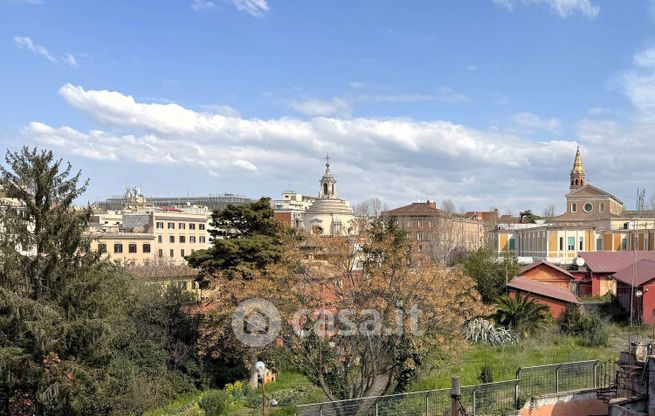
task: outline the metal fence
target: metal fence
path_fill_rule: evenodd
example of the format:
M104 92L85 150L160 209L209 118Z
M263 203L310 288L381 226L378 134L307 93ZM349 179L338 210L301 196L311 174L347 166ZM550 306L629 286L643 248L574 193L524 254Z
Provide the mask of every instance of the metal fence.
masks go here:
M464 413L470 415L505 415L511 413L533 397L562 392L599 389L609 387L615 380L616 369L613 363L603 363L596 360L591 360L520 368L516 374L516 379L462 387L460 400ZM451 403L450 388L434 390L320 403L297 406L296 416L305 416L450 416Z

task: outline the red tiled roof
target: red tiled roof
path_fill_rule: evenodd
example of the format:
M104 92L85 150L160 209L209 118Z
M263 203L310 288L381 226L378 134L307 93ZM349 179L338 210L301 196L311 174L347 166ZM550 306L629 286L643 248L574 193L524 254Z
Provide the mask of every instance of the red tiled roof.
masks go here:
M508 287L511 288L562 301L577 304L579 302L576 296L568 290L554 285L520 277L516 277L508 283Z
M598 252L583 252L578 255L585 260L586 266L595 273L615 273L631 265L636 261L645 259L648 260L655 261L655 251L630 251L612 252L600 251Z
M541 265L545 265L563 274L572 279L575 279L575 276L574 276L567 270L555 265L542 260L536 262L526 266L519 272L519 276L524 274L524 273Z
M442 211L436 208L429 202L418 202L390 210L384 212L383 214L391 216L419 215L424 216L435 216L439 215Z
M655 261L643 259L634 264L632 264L614 274L613 277L618 281L620 281L629 285L640 286L655 278Z

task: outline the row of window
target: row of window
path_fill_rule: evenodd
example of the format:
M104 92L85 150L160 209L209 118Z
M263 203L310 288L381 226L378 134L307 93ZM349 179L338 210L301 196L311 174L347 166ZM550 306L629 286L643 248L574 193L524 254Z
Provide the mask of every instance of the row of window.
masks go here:
M175 250L173 249L169 249L169 257L174 258L175 256ZM185 249L180 249L180 257L185 257L186 254ZM163 249L159 249L158 252L158 257L163 257ZM196 250L192 249L191 248L190 252L192 255L195 251Z
M189 236L189 243L193 244L197 242L201 244L207 243L206 242L206 237L204 236L198 236L200 237L193 236ZM186 236L179 236L178 241L178 242L182 244L186 243ZM169 243L175 243L176 241L176 237L170 234L169 239ZM163 236L161 235L157 235L158 243L163 243Z
M433 228L433 223L432 221L418 220L416 222L416 227L419 228L426 226L429 228ZM412 221L406 221L405 223L405 227L407 228L411 228L412 226ZM402 222L400 221L396 221L396 225L402 227Z
M113 246L113 253L123 253L123 243L115 243ZM131 254L137 253L137 244L131 242L128 246L128 253L133 253ZM146 253L146 254L151 252L151 245L148 243L144 243L142 246L142 253ZM98 244L98 249L100 253L107 253L107 244L103 243Z
M583 204L583 211L588 213L592 211L593 211L593 205L588 202ZM577 204L578 203L574 202L571 205L571 212L577 212ZM604 213L605 209L605 204L606 203L602 202L599 205L599 211Z
M167 225L167 229L175 229L176 227L176 223L172 222L168 222ZM159 229L164 229L164 222L156 222L156 228ZM186 229L186 224L184 223L178 223L177 227L181 230ZM189 229L191 230L195 230L196 228L196 224L194 223L189 223ZM202 224L198 224L198 229L201 230L205 230L205 224L200 223Z

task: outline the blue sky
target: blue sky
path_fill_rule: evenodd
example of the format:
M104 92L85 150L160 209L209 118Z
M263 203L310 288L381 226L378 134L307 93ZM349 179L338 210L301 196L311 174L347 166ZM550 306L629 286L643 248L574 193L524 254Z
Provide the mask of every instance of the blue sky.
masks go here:
M576 144L581 146L588 176L594 184L618 195L632 209L637 185L655 192L655 171L650 168L655 144L655 17L651 1L548 0L330 1L224 0L110 1L0 0L0 141L12 150L24 143L49 147L92 179L87 198L93 200L121 193L126 186L139 185L150 195L230 193L273 196L290 187L306 194L317 194L324 154L330 152L342 197L355 202L377 195L393 207L420 199L450 199L465 209L540 210L551 202L561 208Z

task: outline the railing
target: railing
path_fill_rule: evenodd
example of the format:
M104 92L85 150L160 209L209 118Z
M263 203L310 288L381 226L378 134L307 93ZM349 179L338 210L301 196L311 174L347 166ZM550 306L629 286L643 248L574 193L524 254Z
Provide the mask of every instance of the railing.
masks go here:
M548 394L606 388L611 387L615 380L616 369L613 363L602 363L597 360L591 360L520 368L516 374L516 379L461 387L460 402L467 415L504 415L522 407L524 403L532 398ZM354 399L297 406L297 416L415 416L449 416L451 407L450 388L442 389Z

